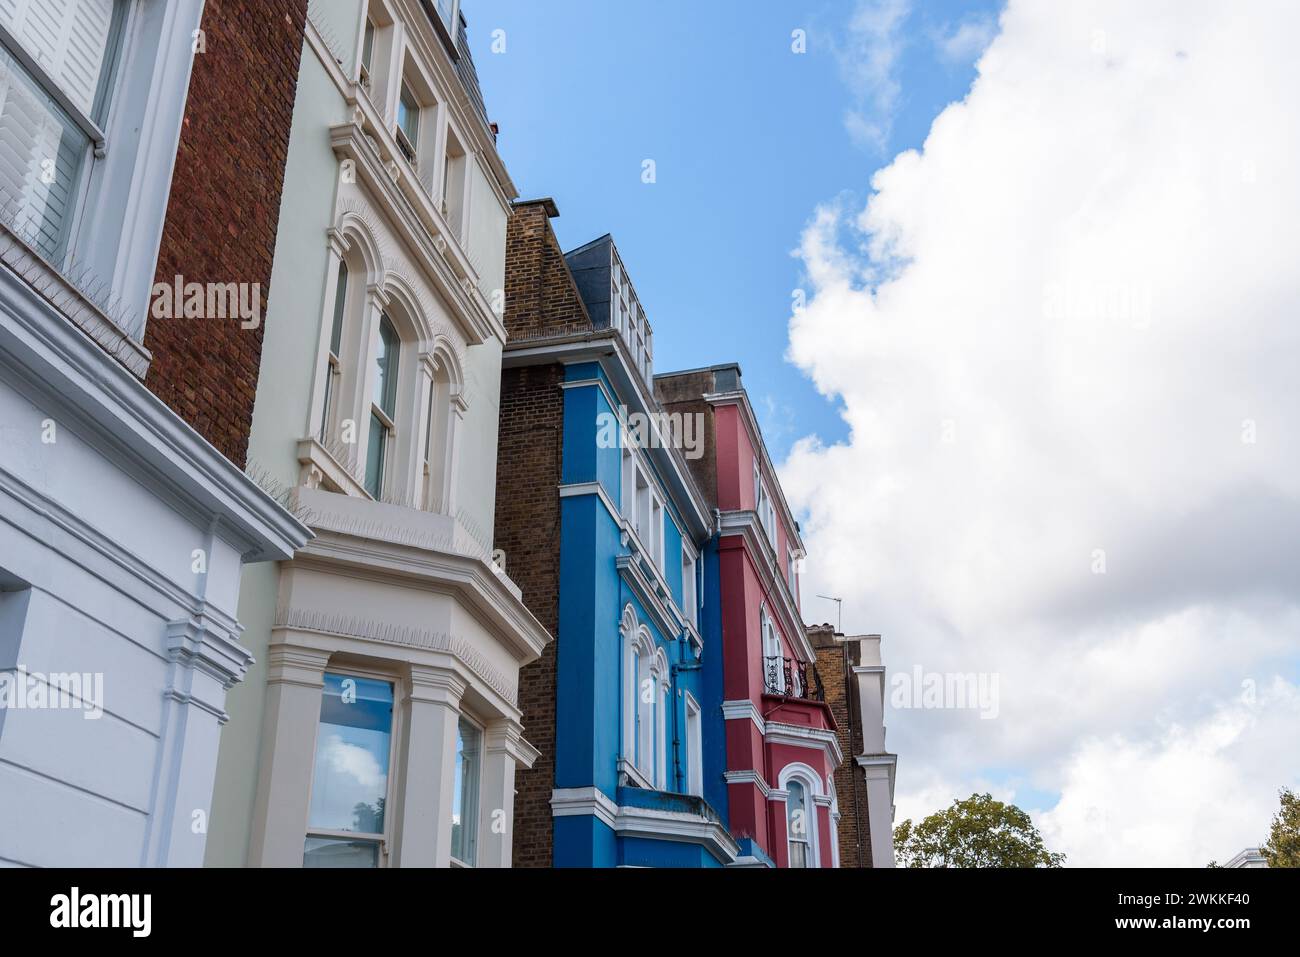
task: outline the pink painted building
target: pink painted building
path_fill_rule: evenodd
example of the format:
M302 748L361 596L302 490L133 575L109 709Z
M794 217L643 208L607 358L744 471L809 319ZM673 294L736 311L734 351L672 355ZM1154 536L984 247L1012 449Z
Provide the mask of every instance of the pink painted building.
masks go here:
M667 412L695 416L703 431L703 454L689 463L710 504L717 509L717 556L723 656L722 693L725 724L728 812L731 830L753 866L839 867L837 829L839 814L833 774L844 759L800 609L799 572L803 551L798 526L786 503L736 364L655 376L656 393Z

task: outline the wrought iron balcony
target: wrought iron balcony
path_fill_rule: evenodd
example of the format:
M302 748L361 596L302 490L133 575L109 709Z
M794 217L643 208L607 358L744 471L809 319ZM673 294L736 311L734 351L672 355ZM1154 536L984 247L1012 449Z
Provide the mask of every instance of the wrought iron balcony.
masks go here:
M764 684L766 693L794 699L824 701L825 697L823 684L815 665L785 657L770 656L764 658Z

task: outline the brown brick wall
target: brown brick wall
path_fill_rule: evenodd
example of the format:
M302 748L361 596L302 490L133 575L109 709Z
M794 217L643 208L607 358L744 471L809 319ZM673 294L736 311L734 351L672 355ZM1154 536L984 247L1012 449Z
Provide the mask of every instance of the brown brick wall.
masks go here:
M551 200L533 200L515 204L507 231L505 324L509 340L525 340L591 331L594 327L575 284L549 220L558 213Z
M835 773L835 786L841 816L838 827L840 866L844 868L871 867L870 835L864 772L856 763L855 756L864 752L859 710L852 684L848 677L848 667L853 656L855 644L836 637L830 624L808 628L809 638L814 647L818 672L823 684L827 704L836 723L838 740L845 759Z
M553 637L557 636L560 544L560 513L558 491L561 473L562 419L562 367L557 364L504 369L502 377L494 543L505 552L506 573L521 589L526 606ZM519 699L525 736L541 753L532 768L517 773L514 815L513 864L517 867L549 867L552 863L552 823L550 798L555 778L556 681L557 641L549 642L539 659L521 670Z
M307 0L207 0L202 20L207 52L196 53L155 279L170 284L178 274L187 282L260 283L262 315L265 319L291 121L304 34ZM237 319L161 319L149 318L145 342L153 357L145 385L237 465L244 466L264 335L262 327L244 330Z

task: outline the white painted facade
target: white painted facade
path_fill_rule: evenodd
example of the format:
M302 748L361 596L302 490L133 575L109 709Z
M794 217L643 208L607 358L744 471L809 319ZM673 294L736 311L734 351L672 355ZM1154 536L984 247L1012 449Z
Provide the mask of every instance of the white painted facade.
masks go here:
M289 149L249 465L293 495L316 537L290 564L246 570L241 607L256 665L232 698L233 719L224 732L208 864L216 866L509 866L515 773L537 757L524 738L517 698L519 668L538 657L549 636L521 602L519 590L492 561L506 223L515 190L499 158L454 38L415 0L335 0L311 3ZM350 788L365 795L352 822L328 804ZM349 710L348 686L366 688L360 709Z
M64 82L58 68L68 51L28 45L1 31L6 59L0 83L44 124L71 123L79 132L65 136L66 194L55 207L34 180L9 177L7 217L0 217L0 823L0 864L15 866L195 866L204 858L219 738L229 688L243 678L251 660L236 617L243 564L287 558L309 538L309 532L143 386L149 363L141 323L119 325L119 317L143 317L155 266L191 66L189 37L199 22L202 0L86 4L79 11L115 15L118 69L100 71L104 110L91 110L89 92ZM11 112L0 130L9 153L27 143ZM15 19L31 7L9 4L0 27L34 33Z
M876 634L845 639L858 644L858 663L852 666L852 680L856 686L850 699L858 704L863 738L863 752L853 758L862 771L866 784L873 868L891 868L895 866L893 838L894 797L897 755L887 752L885 743L886 731L884 722L885 672L880 647L881 638Z

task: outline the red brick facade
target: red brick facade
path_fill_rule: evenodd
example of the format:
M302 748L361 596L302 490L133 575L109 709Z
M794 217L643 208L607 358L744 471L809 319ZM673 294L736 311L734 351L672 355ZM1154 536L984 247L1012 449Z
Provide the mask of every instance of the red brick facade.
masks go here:
M202 21L206 51L196 53L155 279L170 284L178 274L188 283L260 283L262 323L265 317L308 0L207 0ZM237 465L244 466L260 364L263 328L243 329L238 319L150 319L144 343L153 356L145 385Z

